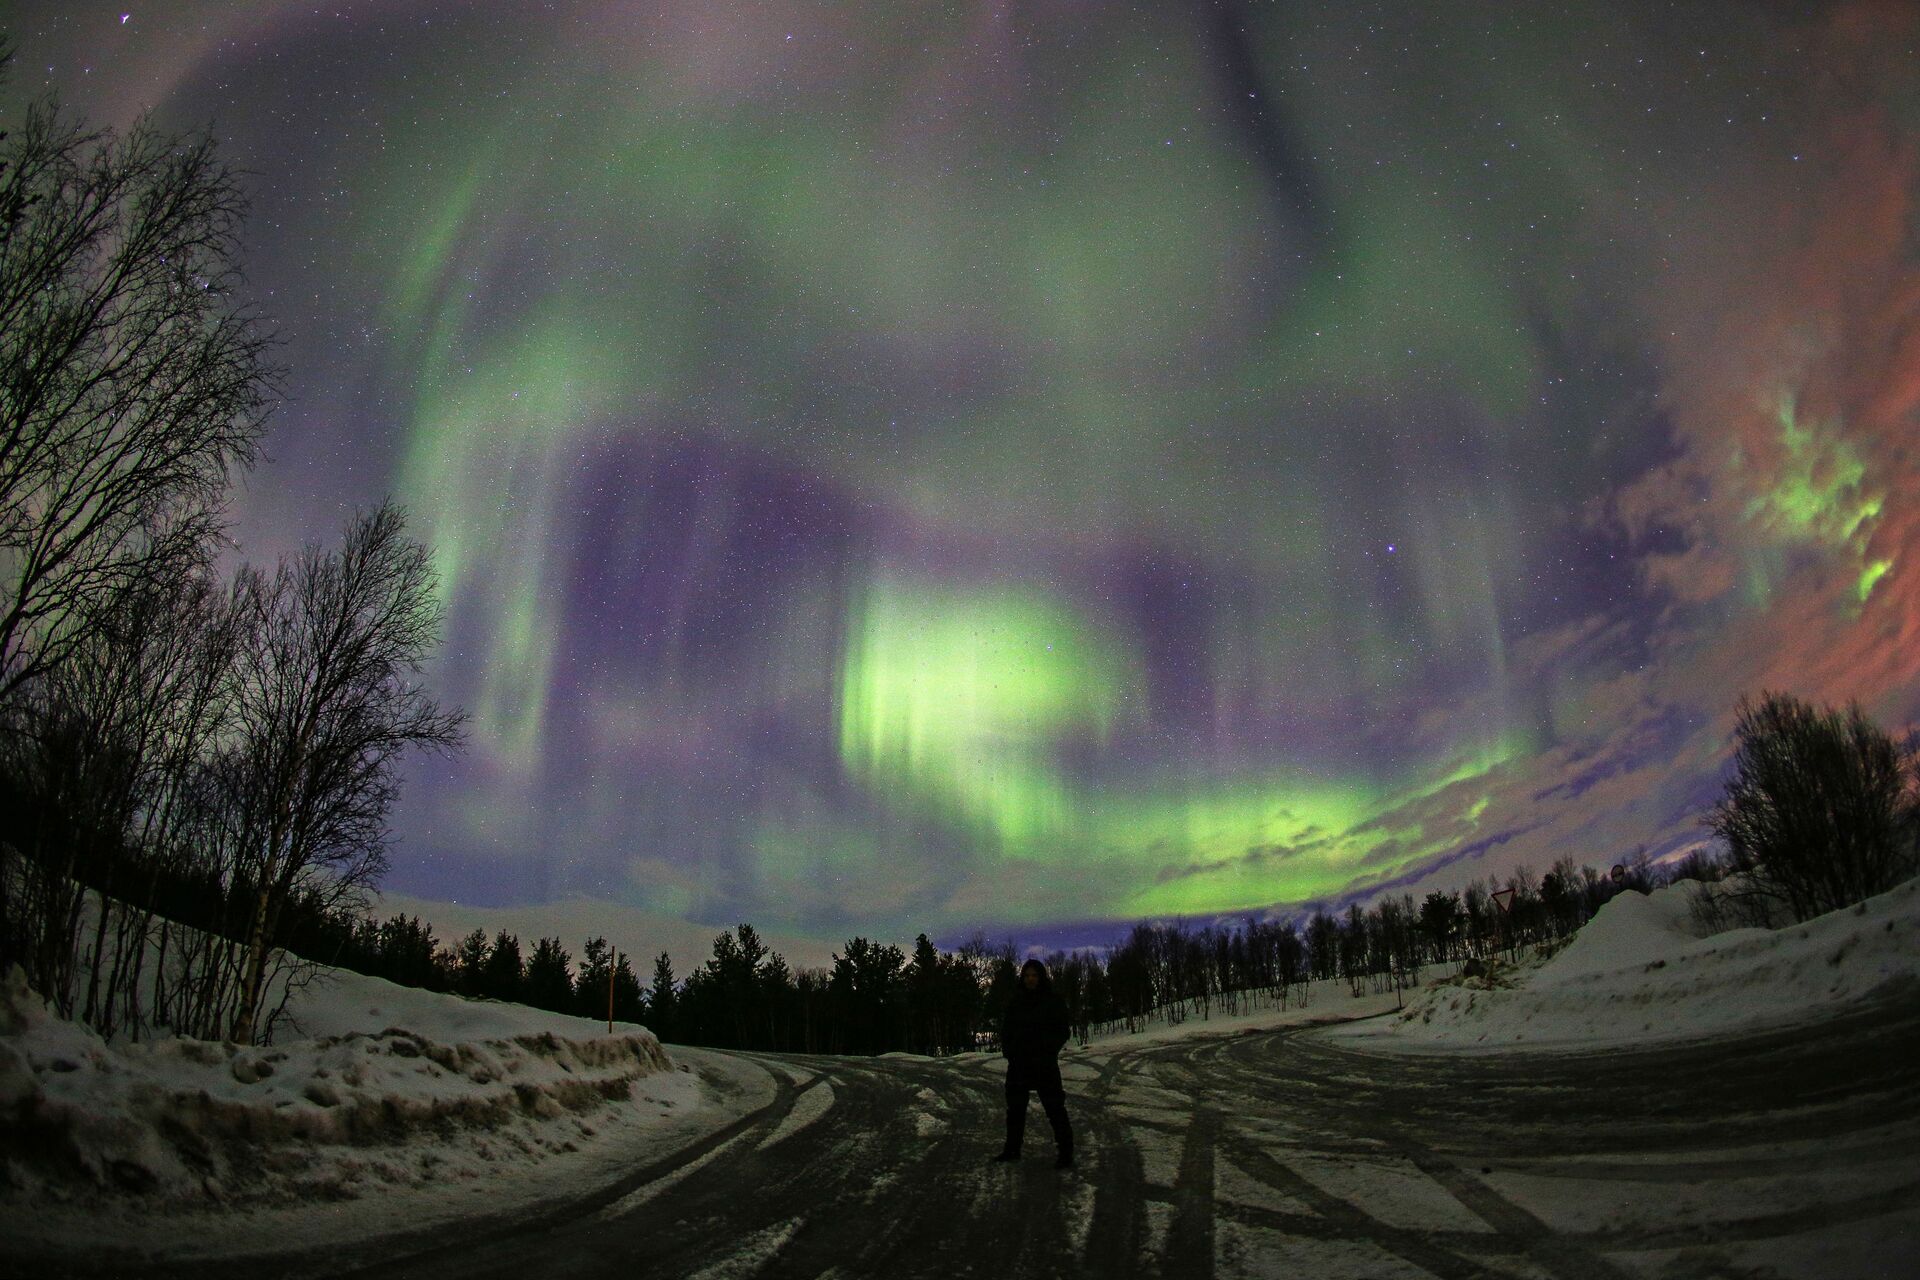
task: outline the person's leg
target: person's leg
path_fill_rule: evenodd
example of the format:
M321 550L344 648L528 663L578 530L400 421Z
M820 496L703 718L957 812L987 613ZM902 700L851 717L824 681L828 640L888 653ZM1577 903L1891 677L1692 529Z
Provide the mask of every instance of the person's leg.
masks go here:
M1056 1085L1050 1088L1044 1088L1039 1091L1040 1099L1053 1131L1061 1161L1070 1162L1073 1157L1073 1136L1064 1101L1064 1088Z
M1006 1084L1005 1092L1007 1108L1006 1123L1006 1137L1003 1154L1009 1156L1018 1156L1022 1146L1030 1090L1028 1085L1014 1073L1010 1071Z

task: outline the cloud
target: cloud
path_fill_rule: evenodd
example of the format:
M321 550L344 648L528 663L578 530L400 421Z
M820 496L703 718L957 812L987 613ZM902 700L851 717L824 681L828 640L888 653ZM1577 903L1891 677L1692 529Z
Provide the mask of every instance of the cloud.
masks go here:
M1698 813L1715 788L1737 697L1776 688L1821 701L1857 699L1898 724L1920 712L1920 285L1914 242L1917 167L1913 137L1875 53L1896 32L1911 36L1916 18L1905 6L1855 5L1835 10L1805 38L1812 65L1797 69L1797 95L1783 110L1779 146L1701 186L1658 230L1659 267L1645 276L1643 311L1653 319L1663 374L1658 396L1674 434L1674 453L1588 506L1589 526L1620 538L1633 558L1643 601L1638 608L1601 612L1519 640L1509 656L1515 682L1536 689L1553 743L1507 771L1487 809L1487 821L1509 823L1532 806L1546 810L1545 821L1501 843L1499 862L1607 855L1609 844L1672 841L1697 833Z

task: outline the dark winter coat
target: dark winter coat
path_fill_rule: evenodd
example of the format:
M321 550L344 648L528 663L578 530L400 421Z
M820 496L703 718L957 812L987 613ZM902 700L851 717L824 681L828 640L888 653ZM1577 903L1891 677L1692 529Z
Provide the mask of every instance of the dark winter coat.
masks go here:
M1023 986L1017 991L1004 1014L1000 1030L1001 1051L1009 1064L1008 1083L1038 1089L1060 1089L1061 1079L1057 1056L1071 1036L1066 1006L1043 974L1039 989L1030 991Z

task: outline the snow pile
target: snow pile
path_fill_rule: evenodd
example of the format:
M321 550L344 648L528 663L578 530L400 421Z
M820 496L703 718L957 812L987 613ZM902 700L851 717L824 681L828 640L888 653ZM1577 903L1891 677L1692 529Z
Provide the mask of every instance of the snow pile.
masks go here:
M365 1190L479 1175L496 1159L522 1164L573 1150L620 1110L664 1114L699 1098L647 1030L628 1024L611 1035L591 1021L401 988L378 979L336 972L297 994L290 1011L307 1038L256 1048L180 1037L115 1045L49 1011L15 967L0 983L0 1193L11 1201L84 1199L104 1190L137 1194L152 1204L272 1203L301 1198L349 1198Z
M1510 984L1458 978L1422 990L1398 1016L1329 1030L1326 1035L1359 1046L1412 1051L1464 1048L1563 1047L1667 1041L1730 1033L1822 1016L1845 1003L1886 994L1920 980L1920 881L1911 881L1862 904L1779 930L1744 928L1698 938L1688 902L1693 883L1681 882L1648 895L1628 890L1607 903L1561 952Z
M1530 982L1540 988L1578 984L1599 975L1639 968L1686 953L1702 940L1690 906L1691 881L1679 887L1665 887L1650 894L1625 890L1603 905L1594 918L1576 933ZM1715 940L1716 947L1730 940L1731 935L1721 934ZM1742 930L1756 937L1767 936L1767 930Z

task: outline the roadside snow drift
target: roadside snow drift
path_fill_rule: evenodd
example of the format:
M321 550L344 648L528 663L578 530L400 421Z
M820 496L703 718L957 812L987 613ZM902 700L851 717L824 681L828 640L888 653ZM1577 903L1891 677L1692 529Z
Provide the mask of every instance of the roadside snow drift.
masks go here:
M1628 891L1608 902L1559 953L1534 969L1495 970L1485 979L1452 978L1419 992L1397 1016L1333 1029L1323 1034L1358 1047L1408 1051L1525 1047L1578 1048L1692 1039L1819 1017L1846 1003L1902 990L1920 993L1920 881L1912 881L1859 905L1778 930L1745 928L1699 937L1688 902L1693 883L1684 881L1648 894Z
M365 1190L479 1176L504 1161L518 1166L577 1149L614 1110L661 1116L699 1100L692 1078L675 1072L652 1033L629 1024L608 1035L603 1023L424 992L345 972L324 973L291 1006L297 1028L309 1037L259 1048L175 1037L115 1045L49 1011L15 967L0 984L0 1191L7 1201L84 1199L106 1192L131 1193L152 1204L258 1203L350 1198Z

